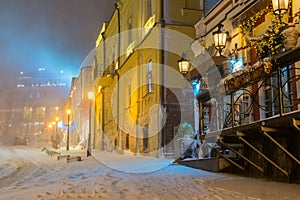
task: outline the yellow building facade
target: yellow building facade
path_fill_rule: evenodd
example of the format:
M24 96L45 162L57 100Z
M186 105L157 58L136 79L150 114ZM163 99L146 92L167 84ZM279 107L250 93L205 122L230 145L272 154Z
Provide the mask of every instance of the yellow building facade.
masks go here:
M185 97L192 94L191 89L186 93L181 92L187 83L178 71L178 61L183 53L191 55L189 46L195 36L195 31L193 25L203 15L203 6L200 1L178 1L175 5L173 1L150 0L137 1L131 0L122 0L117 3L114 12L109 22L104 24L96 43L95 61L95 78L94 85L96 93L95 122L96 136L100 149L111 151L116 150L121 152L125 150L136 153L160 157L173 152L174 148L172 141L175 136L177 127L184 122L194 125L193 102L189 102Z

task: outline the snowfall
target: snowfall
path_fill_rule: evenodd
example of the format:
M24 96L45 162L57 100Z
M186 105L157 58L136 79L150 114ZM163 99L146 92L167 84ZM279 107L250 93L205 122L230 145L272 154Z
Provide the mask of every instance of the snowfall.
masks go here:
M50 146L28 145L26 146L0 146L0 200L21 199L37 199L41 200L52 199L126 199L134 200L137 199L153 200L172 199L186 199L190 200L203 199L231 199L236 199L240 200L245 199L253 200L276 199L300 199L300 185L296 184L277 182L264 179L258 179L222 173L213 173L174 164L169 159L160 159L127 153L122 155L115 153L102 152L97 150L92 150L92 156L86 157L86 150L78 147L71 147L67 153L64 148L56 150L50 148ZM71 159L69 163L63 155L69 154L73 158L81 156L81 161ZM60 153L60 159L57 158L58 154L54 154L54 151Z

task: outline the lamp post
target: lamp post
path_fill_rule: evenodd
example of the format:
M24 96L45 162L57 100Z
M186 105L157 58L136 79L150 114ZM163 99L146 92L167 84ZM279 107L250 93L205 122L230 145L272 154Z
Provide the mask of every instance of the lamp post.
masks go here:
M53 148L57 148L55 149L59 148L59 144L58 133L58 125L59 117L56 117L54 120L53 124L55 124L55 133L54 142L53 146L54 144ZM54 127L53 130L54 132Z
M51 136L50 137L51 141L52 144L53 140L54 133L53 129L52 122L48 125L49 131L49 136L50 134ZM50 131L51 128L52 130L52 136L50 132Z
M54 129L55 131L54 126L56 126L56 122L54 120L52 123L52 137L54 141L55 137L55 134Z
M67 126L67 138L66 151L69 151L69 130L70 126L69 122L70 124L70 119L71 109L67 109L67 111L66 112L68 117L67 120L68 118L67 123L68 123Z
M87 156L87 157L91 156L91 113L92 101L94 97L94 92L88 92L89 108L89 126L88 141Z
M56 133L56 139L57 137L57 133L58 125L59 117L57 117L55 118L56 126L56 130L55 135Z
M102 128L101 135L101 149L103 152L104 148L104 87L100 86L101 87L100 89L102 98L101 101L101 115L102 113L101 118L101 130Z

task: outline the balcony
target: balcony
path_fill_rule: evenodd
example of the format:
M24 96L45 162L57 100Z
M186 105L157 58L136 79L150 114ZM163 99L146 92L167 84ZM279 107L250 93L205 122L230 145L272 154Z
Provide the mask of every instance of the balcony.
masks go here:
M299 131L300 133L299 86L300 81L299 64L293 64L299 61L300 47L298 47L274 56L271 58L257 63L249 68L227 76L217 85L220 86L212 89L200 91L197 97L199 103L201 152L208 152L201 158L188 159L179 161L186 165L211 171L222 171L243 174L250 176L268 176L277 180L294 181L300 180L296 172L300 169ZM219 88L223 83L223 90Z

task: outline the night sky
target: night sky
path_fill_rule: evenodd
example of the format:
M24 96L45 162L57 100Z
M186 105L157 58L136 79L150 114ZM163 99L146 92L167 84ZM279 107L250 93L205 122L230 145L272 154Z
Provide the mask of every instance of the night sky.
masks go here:
M34 69L43 68L55 70L63 70L68 76L78 76L80 66L85 57L95 46L95 42L104 21L109 21L114 9L114 4L117 0L0 0L0 63L1 67L0 84L0 89L12 82L15 75L22 71L31 73Z

